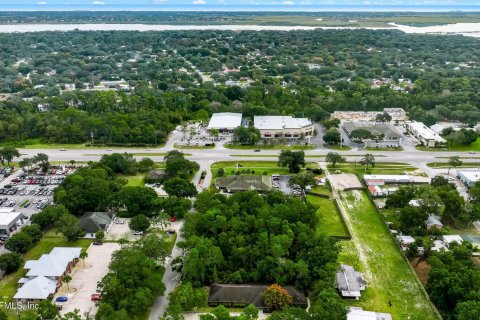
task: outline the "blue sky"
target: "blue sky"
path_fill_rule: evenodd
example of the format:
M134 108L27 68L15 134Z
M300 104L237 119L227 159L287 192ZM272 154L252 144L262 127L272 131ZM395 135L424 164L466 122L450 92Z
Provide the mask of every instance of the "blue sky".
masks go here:
M480 6L480 0L0 0L0 9L6 9L25 8L42 10L55 9L80 9L85 8L103 10L127 8L131 8L157 10L177 8L196 10L206 10L210 8L220 10L224 9L245 8L260 8L300 10L304 9L313 8L344 6L363 6L367 7L374 6L447 6L451 7L462 6Z
M300 6L323 5L480 5L480 1L472 0L0 0L1 5L94 5L126 5L124 6L135 5L155 6L159 7L174 4L198 6L205 5L216 5L220 6L237 5L287 5Z

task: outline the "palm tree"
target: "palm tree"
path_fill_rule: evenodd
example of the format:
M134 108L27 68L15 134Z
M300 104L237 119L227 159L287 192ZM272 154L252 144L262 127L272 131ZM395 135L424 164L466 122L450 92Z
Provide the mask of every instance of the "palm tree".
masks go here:
M66 275L63 277L63 281L66 283L67 287L67 291L69 291L69 287L68 283L71 282L72 278L70 277L72 276Z
M368 167L368 166L375 167L375 159L373 155L374 154L365 154L365 155L360 162L363 165L365 165L365 169L369 168Z
M83 266L85 266L85 258L89 257L88 256L88 253L86 251L82 251L79 256L82 260L83 262Z

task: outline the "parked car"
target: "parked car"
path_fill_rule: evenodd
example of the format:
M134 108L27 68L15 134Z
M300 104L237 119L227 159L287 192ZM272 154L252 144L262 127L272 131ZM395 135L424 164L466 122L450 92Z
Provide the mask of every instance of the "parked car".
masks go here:
M91 296L91 301L100 301L101 299L101 295L97 293L93 294Z
M92 245L103 245L103 243L98 241L96 241L92 243L94 244Z
M133 235L143 235L143 231L133 231Z
M117 224L123 224L126 222L123 220L115 220L114 223Z
M60 296L56 298L55 301L56 302L66 302L68 301L68 297L64 296Z

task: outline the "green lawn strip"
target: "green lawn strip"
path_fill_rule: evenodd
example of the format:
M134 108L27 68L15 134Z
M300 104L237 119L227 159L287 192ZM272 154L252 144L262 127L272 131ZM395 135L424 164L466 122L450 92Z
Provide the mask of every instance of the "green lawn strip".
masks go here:
M311 150L316 149L316 146L308 145L256 145L252 146L246 145L239 145L225 144L224 147L229 149L246 150L300 150Z
M347 237L349 236L348 231L334 202L331 198L325 198L319 197L312 195L307 195L307 201L314 205L319 207L316 212L319 219L319 225L317 230L318 234L325 236L334 236Z
M213 149L216 147L214 146L200 146L184 145L180 145L176 144L175 143L174 148L179 149Z
M449 166L450 165L446 162L429 162L431 163L427 163L428 168L429 167L436 168L448 168ZM480 161L478 162L463 162L461 166L459 167L472 167L477 168L475 167L480 167ZM456 169L454 168L452 167L452 169Z
M229 156L234 157L249 157L254 158L258 157L259 158L267 157L272 158L278 158L278 155L271 155L253 154L234 154Z
M351 150L351 148L347 146L331 145L330 146L329 144L328 149L330 149L338 151L347 151Z
M81 247L85 250L93 240L81 239L76 241L70 242L63 237L50 232L47 232L43 238L23 256L23 261L21 267L15 272L8 275L0 281L0 301L6 302L11 301L18 288L18 280L26 274L26 270L22 268L27 260L36 260L43 254L47 254L55 247ZM14 314L9 310L9 316L13 318Z
M426 151L440 151L461 152L476 151L480 151L480 139L479 137L476 141L469 145L460 145L450 146L447 148L429 148L422 146L417 146L416 148L417 150Z
M360 300L348 302L353 305L362 307L366 310L391 313L394 319L419 319L426 320L438 318L433 307L422 290L421 284L416 280L414 273L398 248L382 220L378 212L368 197L365 191L351 191L341 193L342 199L346 209L349 221L347 225L351 232L361 261L360 270L364 273L367 283L367 290L363 292ZM351 253L340 255L340 259L346 258L345 263L351 262ZM393 306L388 306L390 301Z
M403 151L403 149L402 147L394 148L382 147L378 148L374 147L368 147L364 149L368 151Z
M356 164L351 162L341 164L337 164L333 169L330 165L328 170L333 171L338 170L342 172L352 173L359 174L401 174L407 172L414 171L417 169L409 165L410 164L402 163L380 162L376 163L375 167L370 167L366 170L364 166L357 162Z

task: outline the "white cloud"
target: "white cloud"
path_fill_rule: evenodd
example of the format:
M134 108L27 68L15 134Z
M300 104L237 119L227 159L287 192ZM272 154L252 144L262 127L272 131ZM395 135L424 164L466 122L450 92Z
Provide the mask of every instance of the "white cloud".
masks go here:
M293 5L296 4L292 1L285 1L284 0L283 5Z
M226 1L224 0L218 0L218 3L224 5L222 4L226 4Z
M197 5L202 5L206 4L206 1L204 0L194 0L192 3L192 4Z
M152 3L153 4L162 4L168 2L168 0L153 0Z
M104 5L107 4L103 1L93 1L92 4L95 5Z
M41 5L45 5L48 3L44 1L41 1L36 4Z

